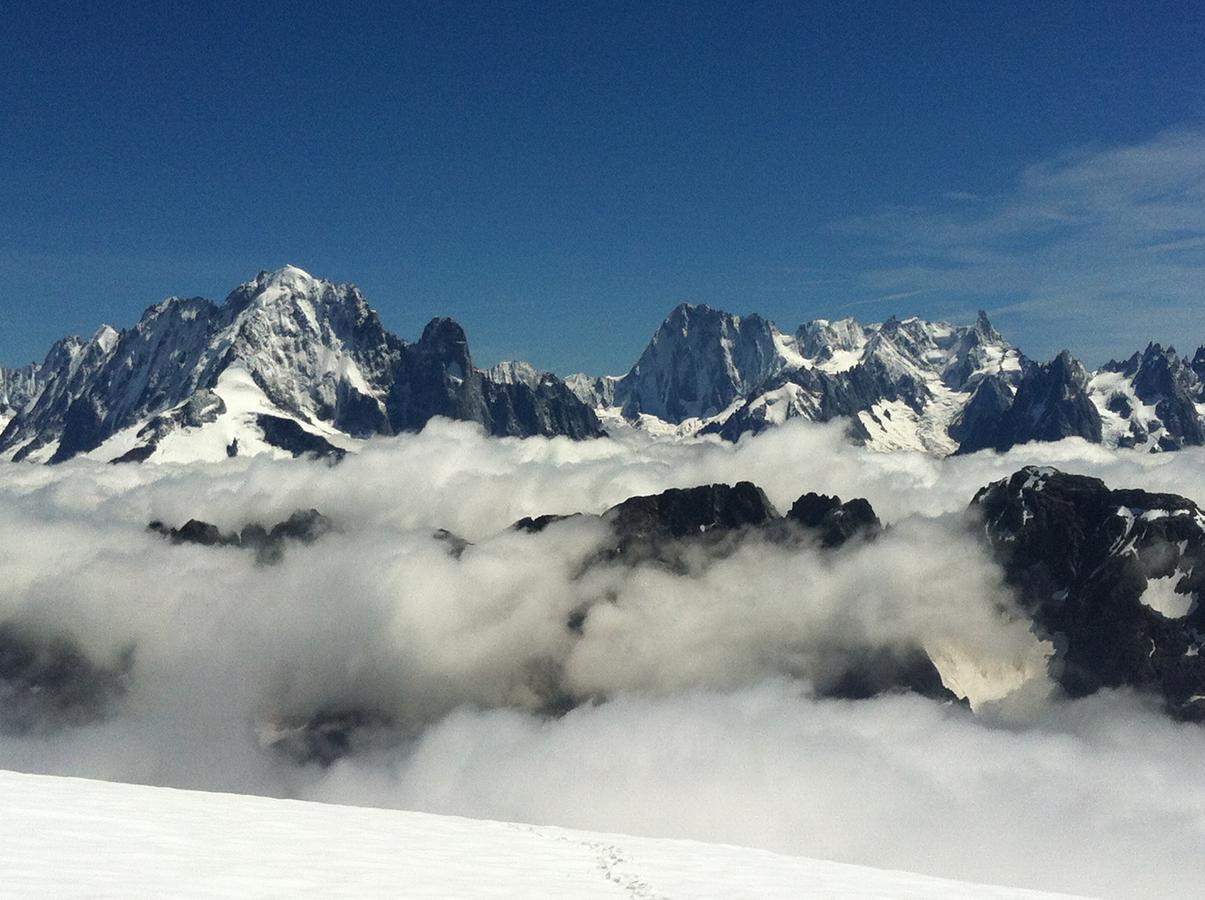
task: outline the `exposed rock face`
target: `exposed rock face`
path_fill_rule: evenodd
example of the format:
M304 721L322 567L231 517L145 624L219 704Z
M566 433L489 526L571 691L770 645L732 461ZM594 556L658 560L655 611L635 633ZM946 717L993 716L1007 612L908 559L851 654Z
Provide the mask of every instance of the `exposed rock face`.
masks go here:
M93 373L105 365L116 349L118 333L105 325L87 343L77 337L68 337L53 345L43 363L37 367L35 385L24 405L18 409L0 436L0 452L11 451L14 461L20 461L30 454L55 443L63 430L69 409L90 387Z
M549 525L577 517L581 514L562 515L552 514L545 514L535 517L523 517L512 524L511 529L517 531L533 534L543 532Z
M809 492L796 500L787 514L787 518L819 533L822 545L828 547L840 546L858 534L871 539L883 528L869 501L861 498L842 503L839 497L818 494Z
M1197 376L1200 384L1205 388L1205 346L1201 346L1197 351L1190 365L1192 369ZM1199 399L1205 401L1205 389L1199 395Z
M824 362L830 361L839 353L853 353L861 350L867 339L866 328L852 318L832 321L822 319L809 322L800 326L796 333L796 340L800 353L806 358Z
M1057 441L1067 437L1077 436L1094 443L1102 441L1102 426L1099 411L1088 395L1088 373L1066 350L1050 363L1029 368L1018 385L1011 405L1002 412L994 435L984 418L980 418L960 446L960 452L970 452L988 447L1003 451L1017 445L1037 441ZM998 405L1002 398L988 398L984 406ZM994 437L994 443L978 445L972 438L987 440Z
M541 372L529 363L519 360L506 360L482 370L483 375L489 380L497 384L524 384L530 387L535 387L546 373Z
M127 675L133 663L133 649L124 652L111 666L100 665L86 657L73 643L64 637L47 637L25 632L10 623L0 624L0 732L12 734L39 734L65 727L83 725L103 718L107 707L124 693Z
M892 372L880 359L872 358L840 373L832 373L814 368L802 368L785 372L765 384L758 392L721 423L714 423L703 429L704 433L715 433L728 440L736 441L744 433L756 434L787 419L801 416L817 422L827 422L839 417L852 419L854 435L864 439L870 437L866 426L882 424L875 407L884 403L899 403L916 414L923 409L933 396L925 381L906 371Z
M901 648L877 647L864 648L846 654L843 668L839 666L834 668L836 676L816 686L817 695L837 699L860 700L891 693L913 693L947 702L961 702L945 686L937 668L923 649L916 647Z
M682 304L673 310L652 339L635 366L615 384L614 400L623 406L624 415L632 419L644 412L675 424L687 418L715 415L783 367L782 338L774 324L755 315L740 317L701 305Z
M533 385L521 380L496 384L474 367L463 330L451 319L434 319L426 328L420 340L400 356L393 385L385 402L390 425L396 432L420 430L434 415L479 422L495 436L565 435L577 439L600 436L604 434L596 416L559 379L547 374L540 375Z
M1071 696L1081 696L1103 687L1131 687L1160 694L1173 715L1191 719L1205 719L1205 658L1199 654L1205 639L1205 611L1199 602L1205 586L1205 513L1184 497L1133 490L1111 490L1100 480L1029 466L1005 480L987 486L975 496L972 506L983 516L987 537L1039 634L1055 642L1056 656L1051 673Z
M325 438L307 431L294 420L284 417L259 414L254 418L267 444L289 451L294 457L309 456L320 458L328 458L338 461L346 455L344 450L332 444Z
M13 415L30 402L38 390L38 377L40 365L35 363L19 368L0 368L0 416L7 417Z
M436 530L432 535L433 539L443 544L448 552L448 555L455 559L460 559L466 549L473 545L469 541L446 529L440 529Z
M982 311L970 326L892 317L879 324L817 318L788 335L758 315L738 316L702 305L680 304L663 322L635 365L623 376L572 375L564 381L518 360L476 370L462 328L449 318L433 319L417 342L406 342L388 332L355 286L332 284L288 265L275 272L262 272L217 304L201 298L170 298L147 310L137 326L119 333L105 326L88 341L68 337L54 346L43 363L0 372L0 459L62 462L86 452L110 461L190 460L197 451L172 437L212 429L222 441L202 441L206 460L218 456L213 447L231 447L231 456L284 449L296 454L338 455L339 433L355 439L420 430L435 416L479 422L491 436L603 436L600 412L612 428L637 427L655 434L717 434L730 441L797 417L820 422L848 418L850 438L880 450L916 450L942 456L1076 436L1092 442L1162 451L1205 444L1205 346L1189 361L1158 345L1091 374L1066 352L1044 366L1035 365L1002 337Z
M749 482L739 482L734 486L716 484L686 489L671 489L656 495L631 498L608 510L603 517L624 543L649 542L670 538L692 537L715 529L730 530L763 524L778 518L778 514L762 490Z
M568 376L564 382L569 388L583 403L592 408L608 408L616 406L616 386L621 379L615 376L605 376L595 377L579 373Z
M355 438L421 429L435 414L481 422L492 434L594 436L602 433L596 416L556 377L545 374L529 380L515 367L500 384L473 368L463 330L450 319L434 319L418 342L409 345L386 330L357 287L316 279L293 266L262 273L232 292L221 306L200 298L170 298L147 310L137 325L122 333L103 327L88 343L72 338L59 342L30 377L4 376L2 389L12 416L0 437L0 452L13 458L46 458L56 463L98 448L126 429L138 429L122 454L128 459L152 458L166 436L229 416L237 417L224 442L242 437L241 445L308 446L302 452L330 452L296 431L319 437L331 428ZM291 420L296 427L282 426L275 420Z
M883 528L868 501L860 498L843 503L840 498L808 493L799 498L785 517L780 515L760 488L747 481L733 485L716 484L670 489L655 495L631 497L596 517L607 525L614 538L595 561L634 564L652 562L677 567L679 550L687 544L701 542L710 545L744 536L757 536L768 541L782 542L813 537L825 548L836 548L855 538L872 539ZM511 525L512 530L535 534L563 521L585 517L580 513L569 515L552 514L522 518Z
M796 500L785 518L779 515L762 490L747 481L731 486L720 484L669 490L654 496L630 498L602 515L611 527L617 541L604 558L629 564L651 561L681 569L678 555L684 547L703 543L718 557L731 550L744 535L779 543L787 543L812 535L823 548L834 549L855 538L872 539L882 527L869 502L860 498L843 503L838 497L808 493ZM956 699L944 685L936 666L921 647L852 647L835 650L826 669L830 676L813 686L818 696L858 700L889 692L913 692L945 701ZM589 610L578 610L577 629L584 626Z
M314 509L296 511L286 520L268 528L256 523L249 524L236 533L224 533L214 524L194 519L177 528L170 527L158 520L150 522L147 529L161 534L176 544L187 543L219 547L238 547L254 551L259 563L272 564L280 561L288 542L312 544L333 529L330 520Z
M950 425L949 434L959 445L959 454L996 447L1001 437L1001 425L1013 402L1013 387L997 377L989 377L981 380L971 396L970 400Z
M1151 344L1141 353L1136 353L1124 362L1109 362L1090 382L1100 406L1100 398L1104 398L1103 418L1120 446L1147 446L1153 451L1166 451L1205 444L1205 425L1198 404L1202 400L1203 380L1191 363L1180 358L1173 348Z
M702 430L733 440L797 417L818 421L849 417L853 437L884 449L908 448L943 454L955 451L958 442L947 433L952 420L984 379L993 378L1009 398L1029 363L995 331L983 313L970 327L892 318L879 325L864 326L851 319L806 322L793 336L781 334L773 324L752 316L743 319L703 307L681 306L664 322L635 368L614 383L614 403L622 403L625 416L652 415L674 422L700 417ZM578 376L573 383L582 399L593 400L604 395L603 382ZM672 397L708 398L707 402L670 404Z
M801 325L793 335L784 335L771 323L754 316L741 318L709 308L683 305L673 311L633 369L621 378L572 375L569 387L585 402L601 410L622 406L624 416L646 430L660 431L658 417L670 432L717 434L732 442L797 417L820 422L848 418L850 437L879 450L917 450L937 455L1008 449L1019 444L1075 437L1112 446L1170 450L1205 442L1205 347L1189 362L1155 344L1126 363L1113 363L1091 374L1066 351L1046 365L1035 365L1005 340L981 311L971 326L892 317L877 325L863 325L853 320L816 320Z

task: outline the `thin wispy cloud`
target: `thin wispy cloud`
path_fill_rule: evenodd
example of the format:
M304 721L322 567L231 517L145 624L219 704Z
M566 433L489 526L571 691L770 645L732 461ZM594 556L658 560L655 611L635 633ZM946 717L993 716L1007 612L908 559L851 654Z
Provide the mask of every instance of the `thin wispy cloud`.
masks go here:
M963 192L947 193L941 205L897 207L839 223L839 230L865 239L878 261L861 274L866 290L892 296L926 289L966 304L998 309L1011 336L1035 355L1049 355L1066 343L1092 363L1129 351L1148 340L1205 343L1205 137L1205 130L1188 128L1163 132L1140 144L1080 149L1024 168L1006 193L974 202Z

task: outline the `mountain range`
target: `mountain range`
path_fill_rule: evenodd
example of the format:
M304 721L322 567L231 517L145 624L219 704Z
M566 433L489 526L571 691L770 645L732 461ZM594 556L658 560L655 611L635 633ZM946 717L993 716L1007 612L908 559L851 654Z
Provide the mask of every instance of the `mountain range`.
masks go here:
M671 312L633 368L620 378L573 376L566 380L579 397L597 409L608 428L622 421L655 433L715 433L730 441L798 417L816 421L849 418L850 437L881 450L911 449L939 455L1008 449L1018 444L1077 436L1094 443L1163 451L1205 443L1205 346L1191 360L1155 343L1122 362L1111 362L1094 373L1065 351L1048 363L1036 363L1003 338L982 311L971 326L893 317L879 324L864 325L852 319L810 321L788 335L760 315L738 316L706 307L683 304Z
M134 327L120 331L104 325L89 340L71 336L56 343L41 363L0 371L0 459L59 462L81 455L108 461L187 461L266 452L339 457L365 438L419 430L435 415L480 423L490 435L589 438L634 428L659 437L713 434L730 441L798 417L815 421L848 420L850 438L881 450L914 450L944 456L1075 436L1108 446L1166 451L1205 443L1205 346L1190 359L1158 344L1092 372L1065 351L1046 364L1033 361L1002 337L982 312L970 326L895 318L867 326L852 319L814 320L787 334L759 315L738 316L702 305L681 304L665 319L634 366L623 376L572 375L563 380L523 362L507 361L487 369L475 368L463 329L450 318L432 319L416 342L389 333L357 287L316 278L293 266L260 274L237 288L220 304L201 298L171 297L148 309Z
M10 459L59 462L83 453L114 461L208 459L267 450L337 456L358 439L421 429L434 415L478 421L494 436L564 435L578 439L603 435L597 416L558 379L550 376L515 382L495 381L474 367L463 328L448 318L433 319L416 342L406 342L386 330L357 287L318 279L291 265L241 284L221 305L202 298L169 298L148 309L133 328L119 332L105 325L87 341L72 336L56 343L42 364L0 373L0 412L7 420L0 438L0 452Z

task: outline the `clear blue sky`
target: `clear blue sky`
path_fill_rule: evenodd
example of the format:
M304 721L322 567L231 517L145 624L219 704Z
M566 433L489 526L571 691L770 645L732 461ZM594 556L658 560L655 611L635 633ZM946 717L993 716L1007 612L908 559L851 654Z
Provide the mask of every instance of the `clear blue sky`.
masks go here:
M467 3L393 4L41 3L4 3L0 53L0 363L33 360L64 332L90 333L102 321L129 327L146 307L169 293L220 298L259 270L291 262L322 276L359 283L391 329L410 338L436 313L463 321L479 364L519 356L562 373L624 371L668 310L683 299L768 316L788 328L813 317L910 315L967 319L981 306L1031 355L1047 357L1066 345L1092 363L1155 339L1195 346L1205 341L1205 11L1203 3Z

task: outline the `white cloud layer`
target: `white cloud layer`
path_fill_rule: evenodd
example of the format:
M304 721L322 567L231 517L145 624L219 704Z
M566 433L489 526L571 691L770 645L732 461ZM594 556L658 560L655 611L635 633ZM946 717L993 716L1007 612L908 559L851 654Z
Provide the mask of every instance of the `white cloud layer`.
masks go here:
M876 454L844 443L841 426L794 422L738 444L486 439L471 425L436 421L421 434L377 442L340 465L241 458L213 466L8 465L0 471L0 619L35 637L68 637L96 664L110 664L134 647L125 694L99 724L0 737L0 766L182 786L300 796L721 841L966 878L1115 895L1188 894L1195 883L1189 859L1205 838L1205 731L1169 722L1134 698L1114 694L1072 704L1052 702L1042 678L975 713L908 696L851 703L812 700L808 693L861 647L920 644L958 668L965 684L1012 686L1042 663L1042 647L1006 611L1011 599L962 515L975 489L1032 461L1205 500L1205 453L1120 454L1075 441L947 460L908 454ZM603 537L598 522L574 520L532 536L503 530L521 515L600 511L629 496L680 486L746 479L760 484L780 510L807 490L867 497L893 528L878 541L830 552L749 542L721 562L693 561L685 575L602 567L576 577ZM177 525L194 516L232 530L250 521L273 522L313 505L340 529L311 547L292 547L278 566L264 568L240 550L171 545L144 529L151 518ZM261 746L263 728L291 717L366 709L392 722L365 751L326 770L296 767ZM562 690L605 701L551 721L537 713ZM475 542L458 562L430 534L443 526ZM569 613L592 604L582 635L565 628Z

